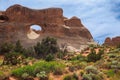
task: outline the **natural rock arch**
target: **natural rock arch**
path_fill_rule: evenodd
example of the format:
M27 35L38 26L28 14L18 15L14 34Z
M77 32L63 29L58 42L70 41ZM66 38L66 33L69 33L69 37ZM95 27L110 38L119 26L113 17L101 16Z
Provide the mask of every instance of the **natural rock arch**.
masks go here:
M37 39L40 35L41 30L42 32L42 27L38 25L34 24L30 26L29 29L28 34L27 32L27 37L30 39Z

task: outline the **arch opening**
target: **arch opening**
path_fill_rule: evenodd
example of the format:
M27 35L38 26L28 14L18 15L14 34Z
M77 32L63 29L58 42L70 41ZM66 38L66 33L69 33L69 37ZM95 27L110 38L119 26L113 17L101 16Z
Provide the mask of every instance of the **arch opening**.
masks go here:
M30 28L37 31L41 31L42 29L42 27L38 25L34 25L30 26Z
M37 39L40 35L41 30L42 32L42 27L38 25L31 25L30 28L29 32L27 34L28 38L31 39Z

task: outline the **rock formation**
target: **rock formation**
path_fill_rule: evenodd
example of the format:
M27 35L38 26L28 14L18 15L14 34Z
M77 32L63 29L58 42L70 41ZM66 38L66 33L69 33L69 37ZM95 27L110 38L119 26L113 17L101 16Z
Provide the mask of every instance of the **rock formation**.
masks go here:
M108 37L108 38L105 39L104 45L111 46L116 46L120 45L120 36L119 36L112 38L112 39Z
M5 11L4 12L0 12L0 41L2 42L4 41L13 42L13 43L19 40L21 41L24 47L26 47L34 45L35 43L48 36L54 37L58 39L58 42L60 46L63 44L68 44L66 45L72 46L79 49L81 45L86 45L91 42L93 42L93 39L90 33L82 24L79 18L75 17L70 18L72 19L67 19L67 18L63 16L63 10L60 8L51 8L39 10L31 9L24 7L20 5L14 5L10 7ZM43 29L39 32L36 33L41 35L37 38L35 39L29 39L27 36L30 31L30 26L33 25L40 25L42 28Z

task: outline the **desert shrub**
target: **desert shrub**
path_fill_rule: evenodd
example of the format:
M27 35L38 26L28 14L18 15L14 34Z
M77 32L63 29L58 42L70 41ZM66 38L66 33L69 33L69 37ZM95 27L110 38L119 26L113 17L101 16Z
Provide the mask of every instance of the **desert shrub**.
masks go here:
M95 62L101 59L102 54L104 54L104 50L99 50L98 54L95 53L97 52L93 49L91 49L91 51L89 55L87 57L87 61L90 62Z
M67 75L62 79L65 80L78 80L78 76L74 73L73 75Z
M31 76L36 76L36 74L40 74L42 72L40 71L45 71L46 73L53 72L57 70L65 71L64 70L64 66L65 68L64 64L53 61L49 62L44 61L40 61L36 63L32 65L33 66L28 65L24 67L13 70L12 73L14 75L17 77L21 77L23 73L27 73Z
M63 73L62 69L60 68L55 68L55 70L53 72L54 75L62 75Z
M104 80L104 76L102 75L105 75L96 68L97 67L92 66L88 66L85 68L85 72L87 72L83 74L83 80Z
M0 72L0 80L2 80L6 77L4 73L1 71Z
M28 47L30 48L24 49L23 54L25 57L36 57L35 51L34 51L33 47Z
M42 80L48 80L48 76L45 71L41 71L41 72L36 74L36 77L40 78Z
M57 58L62 59L63 59L66 54L65 52L59 51L57 54Z
M29 76L29 74L27 73L23 73L22 76L23 79L27 79Z
M20 78L21 76L22 78L22 74L25 73L27 73L22 69L24 68L20 68L16 69L12 71L12 75Z
M84 74L83 76L83 80L92 80L92 77L88 74Z
M92 48L91 52L87 57L87 61L90 62L96 62L97 57L96 54L95 50L93 49Z
M75 79L73 80L78 80L79 79L77 74L75 73L71 76Z
M72 66L69 66L69 71L73 72L74 70L75 72L76 67L74 65L70 65Z
M15 52L13 52L5 54L3 62L3 64L7 65L12 64L10 65L14 65L22 63L22 62L24 58L24 56L20 54Z
M0 52L1 54L8 53L12 51L13 51L14 47L11 43L3 43L0 47Z
M109 54L109 56L108 54L109 58L115 58L116 56L116 54Z
M43 57L48 54L50 53L54 53L53 54L58 52L59 50L57 43L57 40L53 38L48 37L44 39L43 39L41 43L39 42L35 45L37 46L34 46L35 53L40 56Z
M85 69L88 74L90 73L97 74L98 72L97 68L93 66L87 66Z
M115 73L113 69L111 69L106 72L108 77L112 77L116 74Z
M117 46L117 48L120 48L120 42Z
M68 76L65 76L63 80L71 80L71 75L66 75Z
M71 60L77 60L82 61L86 61L86 57L81 55L82 54L78 55L77 56L72 58Z
M48 54L45 59L47 61L53 61L54 60L54 56L52 54Z

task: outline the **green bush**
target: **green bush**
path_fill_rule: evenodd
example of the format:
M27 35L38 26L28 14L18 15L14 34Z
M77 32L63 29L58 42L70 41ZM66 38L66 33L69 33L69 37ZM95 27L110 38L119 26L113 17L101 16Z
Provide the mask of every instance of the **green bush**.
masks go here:
M41 57L43 57L51 53L53 53L53 54L58 52L59 50L57 43L57 40L53 38L48 37L44 39L43 39L41 43L39 42L35 45L37 46L34 46L35 53Z
M88 74L90 73L97 74L98 74L98 69L96 67L92 66L87 66L85 69Z
M0 47L0 53L5 54L3 53L8 53L12 51L13 51L14 47L11 43L3 43Z
M34 51L34 48L32 47L28 47L30 48L24 49L23 54L25 57L36 57L36 55Z
M48 54L45 59L47 61L53 61L54 60L54 56L52 54Z
M86 61L86 57L85 57L80 54L81 55L77 55L77 56L72 58L71 60L77 60L82 61Z
M45 71L41 71L41 72L36 74L36 77L40 78L40 80L48 80L48 77Z
M54 75L62 75L63 73L62 69L58 67L57 66L53 72Z
M22 46L20 41L18 40L15 45L14 51L19 53L23 53L24 49L23 46Z
M73 72L73 70L74 72L76 68L73 64L72 66L69 66L69 71Z
M78 76L74 73L73 75L67 75L62 79L65 80L78 80Z
M40 61L36 63L31 66L30 65L20 68L13 70L12 73L14 75L17 77L21 77L23 73L27 73L31 76L37 76L35 75L42 72L40 71L45 71L47 73L52 72L56 72L54 71L59 70L64 71L65 66L61 63L59 61L59 63L54 61L48 62L44 61Z
M83 76L83 80L92 80L92 77L88 74L84 74Z
M104 54L104 50L99 50L98 54L95 53L97 52L93 49L91 49L91 51L89 55L87 57L87 61L90 62L95 62L101 59L102 54Z
M83 78L83 80L104 80L104 76L102 75L105 75L96 68L97 67L92 66L88 66L85 68L85 72L87 73L84 73Z
M20 54L15 52L13 52L5 54L3 62L3 64L7 65L11 64L9 65L16 65L22 63L22 62L24 58L24 56Z
M1 71L0 72L0 80L2 80L6 77L4 73Z
M107 76L112 77L116 74L115 73L113 69L107 71Z
M29 76L29 74L27 73L23 73L22 76L23 79L27 79Z

